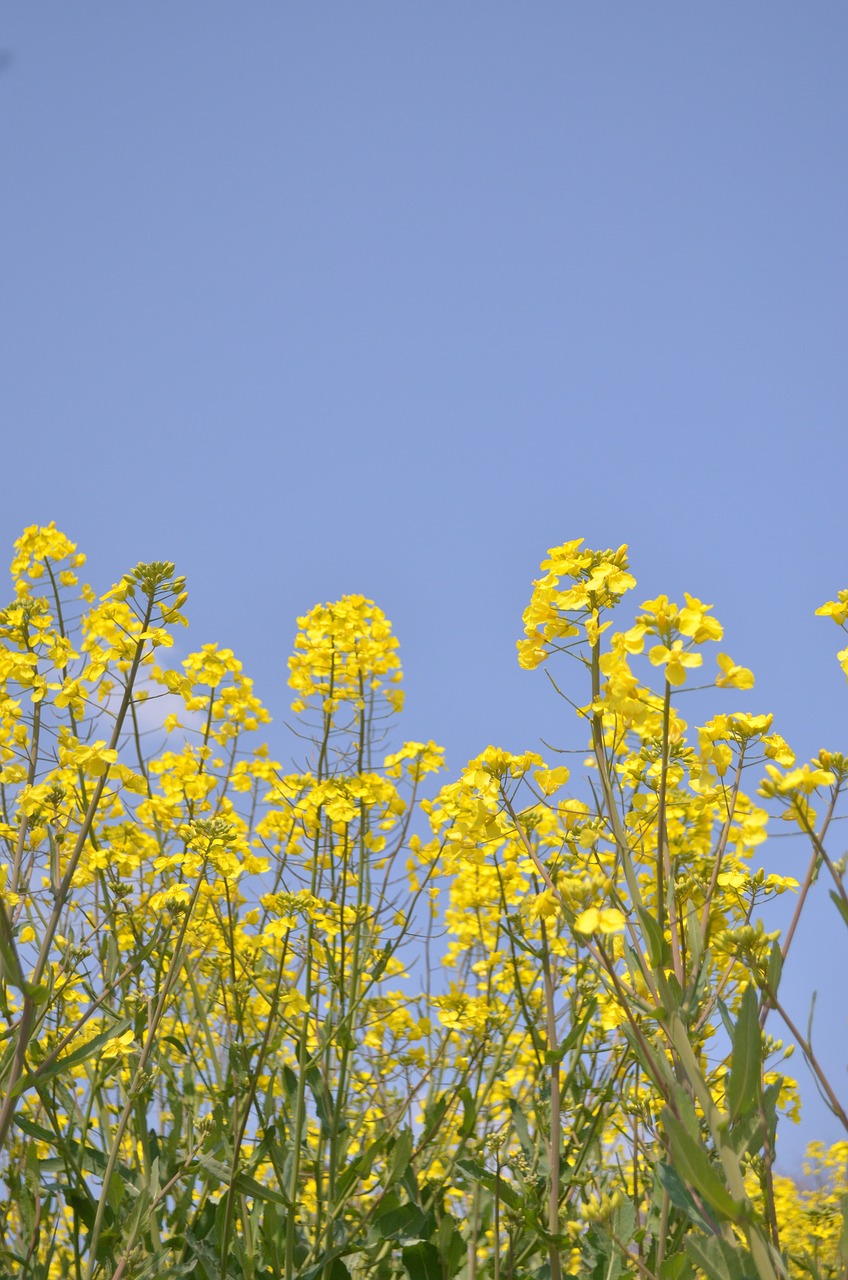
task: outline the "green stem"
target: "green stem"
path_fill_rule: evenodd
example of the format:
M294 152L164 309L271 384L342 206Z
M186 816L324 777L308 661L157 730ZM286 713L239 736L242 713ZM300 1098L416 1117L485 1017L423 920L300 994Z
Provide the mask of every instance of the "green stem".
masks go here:
M561 1120L560 1067L556 1021L554 986L546 929L544 920L540 920L542 943L542 964L544 985L548 1048L550 1068L550 1112L549 1163L550 1173L548 1215L549 1255L551 1280L561 1280L560 1250L556 1239L559 1234Z
M121 1145L135 1102L135 1096L141 1083L154 1047L156 1034L168 999L184 960L183 945L190 920L198 899L203 881L206 863L204 859L193 894L182 920L171 963L148 1026L145 1041L128 1090L126 1100L114 1134L108 1161L103 1177L101 1192L89 1241L89 1255L86 1280L91 1280L97 1264L96 1258L108 1197L109 1186L117 1164Z

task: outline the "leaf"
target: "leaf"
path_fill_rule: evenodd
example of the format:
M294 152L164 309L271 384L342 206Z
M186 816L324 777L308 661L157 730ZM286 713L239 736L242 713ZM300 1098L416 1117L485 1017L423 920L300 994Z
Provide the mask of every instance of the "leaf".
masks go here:
M260 1182L245 1172L241 1171L236 1174L232 1184L235 1189L263 1203L269 1201L287 1209L291 1206L287 1196L280 1191Z
M524 1154L531 1162L535 1156L535 1145L531 1137L527 1120L519 1104L515 1099L511 1098L508 1102L512 1117L513 1124Z
M692 1274L692 1263L683 1252L677 1252L664 1259L659 1269L659 1280L683 1280L685 1273Z
M432 1233L435 1224L432 1214L426 1214L415 1204L407 1203L395 1207L391 1207L386 1211L377 1215L374 1220L374 1229L381 1239L395 1241L399 1243L414 1243L428 1237Z
M350 1273L342 1259L343 1254L350 1251L348 1245L342 1245L323 1255L315 1265L303 1272L298 1272L299 1280L317 1280L325 1275L325 1268L329 1267L330 1280L350 1280Z
M315 1101L316 1109L321 1125L322 1136L329 1137L333 1131L333 1121L334 1117L332 1097L319 1068L313 1065L307 1069L305 1074L307 1083ZM337 1127L337 1133L346 1132L349 1126L343 1120Z
M683 1183L675 1169L669 1164L661 1162L656 1167L657 1177L662 1187L667 1193L672 1204L686 1214L693 1223L707 1233L711 1233L712 1228L703 1215L694 1199Z
M694 973L699 971L703 952L704 937L700 921L700 914L695 903L690 900L687 907L686 916L686 934L690 956L690 971Z
M476 1103L470 1090L466 1085L459 1089L458 1094L463 1106L464 1116L458 1131L460 1137L464 1139L468 1137L473 1133L477 1115Z
M676 1080L667 1058L663 1053L651 1053L647 1051L645 1042L642 1038L635 1035L630 1027L624 1026L623 1033L636 1060L640 1063L651 1080L658 1074L671 1093L676 1086Z
M88 1041L66 1056L61 1058L47 1066L41 1067L19 1080L13 1091L13 1096L17 1096L22 1092L38 1084L39 1086L56 1076L61 1074L96 1054L107 1044L120 1036L131 1027L133 1019L125 1018L117 1022Z
M461 1262L466 1257L466 1244L459 1229L456 1221L450 1213L443 1211L435 1235L435 1243L444 1268L444 1274L451 1276L455 1275Z
M409 1164L414 1144L413 1132L408 1128L401 1131L394 1143L390 1153L389 1162L384 1177L383 1184L386 1189L403 1177Z
M598 999L593 996L587 1001L582 1018L571 1027L560 1045L560 1051L563 1056L583 1037L598 1007Z
M773 996L777 993L782 974L783 960L782 951L779 943L776 939L773 944L769 957L767 972L767 985L769 994Z
M836 906L844 922L848 925L848 905L842 897L831 889L829 896Z
M648 948L649 959L653 969L662 969L666 956L667 947L663 933L657 920L643 907L637 905L636 910Z
M512 1209L518 1210L521 1206L521 1198L513 1187L508 1184L498 1175L491 1174L479 1161L468 1158L457 1160L457 1165L473 1182L477 1182L491 1192L497 1193L502 1202Z
M700 1125L691 1094L683 1086L679 1085L673 1089L673 1097L677 1114L691 1136L696 1142L700 1142Z
M410 1280L443 1280L443 1273L442 1266L438 1251L433 1244L428 1241L421 1241L416 1244L404 1247L401 1254L403 1265Z
M342 1200L358 1181L365 1179L369 1176L375 1158L386 1145L387 1137L384 1133L372 1143L352 1161L343 1171L337 1180L336 1189L337 1200Z
M759 1152L767 1136L772 1147L774 1146L776 1126L776 1106L784 1082L782 1076L763 1089L761 1109L752 1110L735 1122L730 1133L731 1145L738 1156L752 1155ZM765 1117L765 1128L763 1123Z
M714 1235L707 1238L695 1235L691 1235L686 1238L684 1245L686 1251L696 1264L703 1269L712 1280L757 1280L757 1271L746 1249L740 1244L732 1245L721 1237Z
M66 1137L59 1139L55 1133L42 1126L37 1124L24 1115L16 1114L13 1122L24 1132L40 1141L60 1150L65 1149L72 1155L74 1162L79 1161L83 1168L97 1174L104 1172L108 1162L108 1157L103 1151L82 1143L77 1139ZM116 1166L116 1172L127 1182L134 1186L136 1180L136 1174L130 1167L120 1162ZM52 1157L40 1161L41 1167L61 1169L66 1167L67 1161L58 1155L55 1166L52 1166Z
M427 1104L424 1109L424 1126L426 1134L435 1134L440 1127L451 1100L450 1094L446 1092L439 1095L434 1101Z
M717 1004L722 1020L723 1025L728 1037L732 1040L734 1032L734 1024L731 1016L726 1004L722 999L718 999Z
M683 1124L666 1108L663 1113L663 1119L670 1142L674 1167L684 1181L702 1196L720 1217L736 1222L741 1218L741 1208L727 1190L703 1146L693 1138Z
M749 984L744 991L733 1034L730 1072L728 1076L726 1098L731 1120L735 1120L758 1106L760 1096L762 1068L762 1035L759 1023L758 1001L753 984Z

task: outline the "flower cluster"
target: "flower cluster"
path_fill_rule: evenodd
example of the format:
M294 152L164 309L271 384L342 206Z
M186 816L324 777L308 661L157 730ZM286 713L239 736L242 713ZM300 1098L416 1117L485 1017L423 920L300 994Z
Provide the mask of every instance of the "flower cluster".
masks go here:
M718 652L711 715L691 730L673 700L724 634L709 605L686 593L683 607L659 595L616 630L614 614L635 584L625 548L595 551L574 540L548 551L526 612L518 662L530 670L561 655L577 658L578 689L556 680L576 710L577 739L544 753L488 746L433 794L445 753L434 741L384 742L403 701L397 638L375 602L351 594L300 617L288 674L306 758L286 770L258 737L271 718L232 650L208 643L166 666L188 595L172 563L141 564L100 595L77 580L85 556L53 525L27 529L14 547L12 601L0 614L0 1229L7 1266L45 1279L180 1275L348 1278L604 1275L833 1278L842 1272L845 1143L810 1152L821 1185L805 1190L774 1174L775 1130L798 1111L798 1088L782 1067L794 1047L773 1037L770 1019L783 1018L837 1118L848 1118L814 1051L783 1005L780 978L794 932L770 930L762 907L778 894L799 892L798 911L824 867L845 920L844 864L828 854L827 835L848 779L848 756L827 750L800 766L769 715L722 707L728 691L752 688L752 672ZM811 863L802 885L764 863L773 814L795 822L811 839ZM848 592L818 611L848 626Z

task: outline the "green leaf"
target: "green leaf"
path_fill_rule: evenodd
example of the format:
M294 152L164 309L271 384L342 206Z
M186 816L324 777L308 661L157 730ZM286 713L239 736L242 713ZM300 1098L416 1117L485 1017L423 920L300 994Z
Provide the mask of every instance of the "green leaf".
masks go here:
M587 1002L584 1013L581 1019L571 1027L562 1042L560 1048L563 1054L567 1053L584 1035L598 1007L598 999L593 996Z
M404 1247L401 1254L403 1265L410 1280L443 1280L442 1264L436 1247L428 1241L421 1241L416 1244Z
M677 1083L671 1066L665 1054L661 1053L652 1054L646 1051L645 1042L641 1037L637 1037L629 1026L624 1026L623 1032L634 1056L652 1080L658 1072L669 1091L673 1091Z
M675 1169L670 1164L659 1162L656 1168L657 1178L663 1188L667 1193L672 1204L686 1214L691 1221L702 1230L708 1233L712 1233L712 1228L703 1215L694 1199L683 1183Z
M663 1113L663 1119L670 1142L674 1167L684 1181L704 1198L720 1217L736 1222L740 1219L742 1210L727 1190L703 1146L692 1137L684 1125L666 1108Z
M632 1200L625 1198L615 1209L613 1218L614 1236L626 1246L632 1241L636 1220L636 1210Z
M734 1032L734 1023L726 1004L722 999L718 999L717 1004L722 1020L723 1025L728 1037L732 1040Z
M673 1089L673 1099L677 1114L691 1136L698 1142L700 1141L700 1125L691 1094L680 1084Z
M450 1213L444 1211L438 1224L434 1239L445 1273L449 1276L454 1276L466 1254L466 1244L459 1229L456 1221Z
M514 1099L509 1099L508 1104L511 1112L513 1124L524 1154L531 1163L536 1153L536 1147L531 1137L527 1120L518 1102Z
M287 1096L290 1100L296 1096L298 1085L297 1075L294 1071L288 1064L284 1064L281 1069L281 1075L285 1092Z
M782 974L783 960L782 951L779 943L776 939L773 944L769 957L767 972L767 985L769 994L773 996L777 993Z
M282 1207L289 1208L290 1204L289 1198L280 1191L260 1182L245 1172L241 1171L236 1174L232 1184L235 1189L254 1198L262 1203L270 1201Z
M748 984L743 995L733 1035L730 1071L727 1082L727 1106L732 1121L758 1107L760 1097L762 1069L762 1035L759 1023L759 1012L757 996L753 984Z
M402 1178L408 1168L414 1145L414 1137L412 1131L408 1128L401 1131L394 1143L390 1154L389 1161L384 1178L383 1184L386 1189Z
M663 1002L668 1012L682 1009L684 1001L684 992L677 978L673 972L667 972L664 984L660 984L663 996Z
M400 1180L400 1184L406 1191L411 1202L416 1203L420 1203L420 1194L414 1165L410 1162L407 1167Z
M477 1110L475 1100L468 1086L463 1086L457 1091L463 1106L464 1116L458 1131L460 1137L464 1139L468 1137L473 1133L477 1116Z
M829 896L836 906L844 922L848 925L848 905L840 895L831 889Z
M687 906L686 917L686 934L688 943L690 960L690 971L694 973L699 970L703 952L703 945L704 939L700 921L700 914L694 902L690 900Z
M301 1280L317 1280L325 1275L325 1268L329 1267L330 1280L350 1280L350 1273L342 1259L342 1255L349 1251L349 1247L345 1245L336 1248L319 1259L318 1263L306 1271L297 1273Z
M520 1209L522 1201L515 1189L498 1176L491 1173L478 1161L470 1158L465 1158L457 1161L457 1165L473 1182L477 1182L491 1192L497 1193L502 1202L511 1208L516 1210Z
M83 1168L98 1175L105 1171L109 1159L103 1151L80 1142L76 1139L67 1137L58 1138L54 1132L34 1122L24 1115L16 1114L14 1118L14 1124L25 1133L59 1150L66 1149L75 1163L79 1162ZM67 1159L57 1155L54 1165L52 1156L39 1161L43 1169L62 1169L66 1167ZM127 1182L134 1185L136 1181L135 1171L120 1162L116 1166L116 1172Z
M441 1093L434 1101L427 1104L424 1109L424 1126L426 1134L435 1134L438 1130L451 1101L451 1096L449 1092Z
M685 1241L684 1246L686 1251L696 1264L713 1280L757 1280L757 1270L747 1250L740 1244L732 1245L721 1237L714 1235L707 1237L689 1235Z
M782 1076L763 1089L761 1109L752 1110L742 1116L733 1124L730 1135L732 1148L738 1156L752 1155L759 1152L768 1136L770 1145L774 1147L776 1127L776 1106L784 1082Z
M63 1073L89 1058L98 1054L103 1047L123 1034L132 1024L132 1018L123 1018L69 1054L44 1067L40 1067L20 1080L13 1091L13 1096L17 1096L22 1092L38 1084L40 1086L54 1077Z
M662 969L666 958L667 945L658 921L643 907L637 905L636 910L642 929L643 935L647 944L650 963L654 969Z
M305 1074L307 1083L315 1101L316 1109L321 1125L322 1136L329 1137L333 1130L333 1104L331 1095L319 1068L314 1065L307 1069ZM346 1122L341 1122L336 1130L340 1133L346 1132L349 1127Z
M677 1252L664 1259L659 1269L659 1280L683 1280L684 1276L693 1274L692 1262L683 1252Z
M342 1200L358 1181L367 1178L370 1174L375 1158L386 1145L387 1135L382 1134L352 1161L343 1171L337 1180L336 1189L337 1200Z
M381 1239L394 1241L400 1243L415 1243L431 1235L435 1224L432 1214L425 1214L416 1204L406 1203L389 1209L375 1217L373 1226L375 1231Z

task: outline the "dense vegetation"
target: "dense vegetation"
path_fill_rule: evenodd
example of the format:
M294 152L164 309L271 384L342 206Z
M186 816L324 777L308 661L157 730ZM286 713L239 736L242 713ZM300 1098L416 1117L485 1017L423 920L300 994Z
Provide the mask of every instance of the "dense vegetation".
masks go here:
M439 746L391 739L403 702L398 643L377 605L353 595L300 617L289 672L304 758L291 769L272 759L260 736L269 717L232 652L209 643L172 670L163 661L188 597L171 563L140 564L100 598L78 579L84 557L54 526L27 529L14 547L14 601L0 615L1 960L0 1271L9 1277L154 1277L421 1280L583 1276L669 1280L844 1276L848 1119L779 983L800 913L820 872L848 925L843 869L827 843L848 773L847 758L829 751L800 766L768 716L724 710L690 731L673 700L693 680L723 690L751 688L753 675L719 650L714 675L702 674L723 630L702 601L649 600L618 630L623 598L634 586L625 548L594 552L573 541L548 553L525 614L519 662L548 669L553 687L577 711L572 746L586 773L572 785L562 758L488 748L438 791ZM776 1131L797 1113L797 1087L783 1069L792 1047L805 1056L847 1140L810 1153L813 1182L806 1190L775 1172ZM759 869L770 815L797 826L810 842L809 864L800 884ZM782 937L765 929L759 907L785 891L797 895L793 921ZM846 626L848 591L818 610Z

